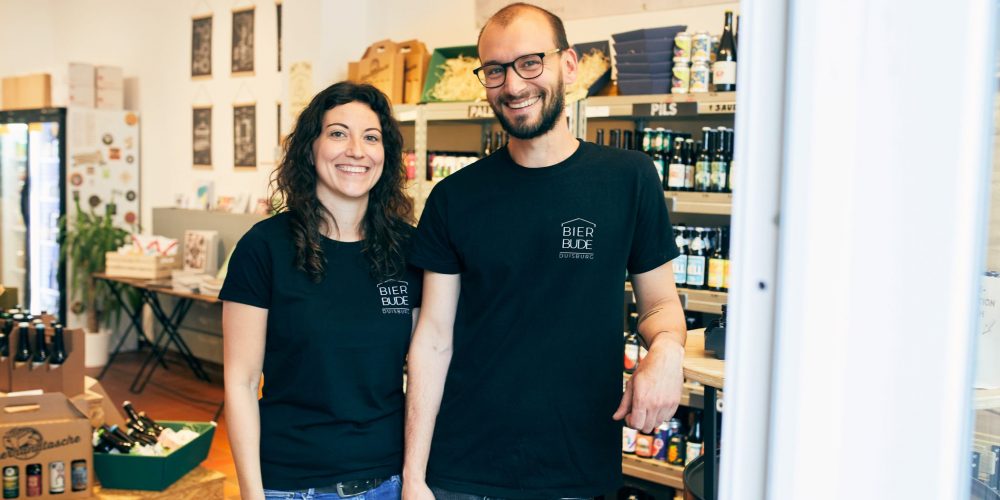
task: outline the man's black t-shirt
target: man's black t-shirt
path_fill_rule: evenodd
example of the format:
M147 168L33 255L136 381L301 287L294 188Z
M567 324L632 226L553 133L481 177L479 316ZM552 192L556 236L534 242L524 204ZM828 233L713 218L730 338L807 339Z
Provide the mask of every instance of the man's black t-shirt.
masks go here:
M266 340L263 367L265 382L260 402L260 459L264 488L283 490L317 488L352 479L387 477L401 472L403 439L403 367L412 329L412 309L420 305L422 271L410 267L398 280L374 280L362 252L363 242L339 242L324 238L322 243L326 264L324 280L317 284L294 266L295 249L290 228L290 214L282 213L256 224L236 245L220 299L268 309Z
M454 330L453 353L432 443L427 475L428 484L453 491L509 498L551 498L593 496L615 489L621 482L621 423L611 420L622 395L622 290L625 274L650 271L678 256L662 192L652 161L640 153L582 143L573 155L557 165L533 169L515 165L506 148L444 179L430 194L418 228L410 262L427 270L445 274L461 273L461 288Z

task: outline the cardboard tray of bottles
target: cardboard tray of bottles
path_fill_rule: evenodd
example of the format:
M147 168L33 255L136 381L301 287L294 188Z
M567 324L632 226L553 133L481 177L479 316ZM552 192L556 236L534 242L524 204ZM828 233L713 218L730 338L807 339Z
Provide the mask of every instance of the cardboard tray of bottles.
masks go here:
M197 466L207 457L216 427L214 422L157 421L160 425L178 431L186 427L198 432L199 436L187 444L162 457L119 454L94 453L94 469L102 488L159 491L164 490Z
M13 358L19 347L20 336L16 325L10 334L9 345L10 355L0 361L0 392L12 392L39 389L46 393L53 392L60 392L70 398L84 393L84 382L85 338L83 329L64 329L64 347L66 354L65 362L60 366L54 366L47 362L33 368L31 360L25 363L16 363ZM36 331L32 326L29 330L29 343L32 354L36 352ZM45 330L46 341L49 351L52 347L54 330L50 327ZM46 324L51 324L52 317L43 318Z

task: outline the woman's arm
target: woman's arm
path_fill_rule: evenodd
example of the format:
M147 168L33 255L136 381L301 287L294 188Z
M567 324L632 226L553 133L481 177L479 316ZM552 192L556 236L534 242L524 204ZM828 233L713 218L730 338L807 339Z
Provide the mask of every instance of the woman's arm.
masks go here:
M258 391L263 365L268 310L235 302L226 301L223 307L224 365L226 419L229 439L236 467L242 499L259 500L264 499L260 463L260 427L258 403Z

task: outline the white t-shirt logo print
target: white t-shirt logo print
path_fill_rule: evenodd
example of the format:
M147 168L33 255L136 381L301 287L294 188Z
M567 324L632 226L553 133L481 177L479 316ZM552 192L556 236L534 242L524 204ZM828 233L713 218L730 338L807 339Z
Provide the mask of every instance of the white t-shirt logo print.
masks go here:
M559 255L559 259L573 259L594 260L594 241L597 225L592 222L582 218L576 218L561 223L561 243Z
M408 282L392 279L379 283L377 286L383 314L410 314L408 295Z

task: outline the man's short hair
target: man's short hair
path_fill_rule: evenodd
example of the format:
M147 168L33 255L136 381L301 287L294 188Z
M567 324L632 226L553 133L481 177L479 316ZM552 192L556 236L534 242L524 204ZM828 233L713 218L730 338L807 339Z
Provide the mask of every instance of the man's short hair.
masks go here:
M570 48L563 23L561 19L550 11L538 6L522 2L517 2L503 7L488 19L481 30L477 39L477 47L484 31L490 24L495 23L501 27L505 27L511 24L518 15L524 12L531 11L537 12L545 17L553 31L554 41L557 49L566 49Z

